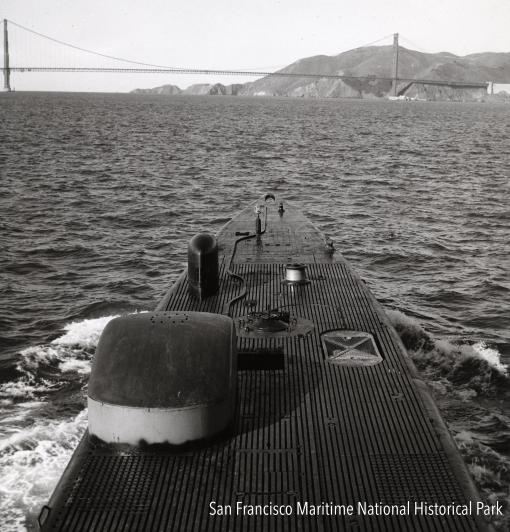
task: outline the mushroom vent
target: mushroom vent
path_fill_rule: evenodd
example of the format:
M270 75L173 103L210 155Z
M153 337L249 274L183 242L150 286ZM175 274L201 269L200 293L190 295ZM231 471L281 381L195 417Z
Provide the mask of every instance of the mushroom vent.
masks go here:
M101 335L93 362L88 391L90 432L104 441L135 444L142 440L151 443L166 441L173 444L209 437L225 428L232 419L235 397L236 367L235 328L231 318L215 314L192 312L156 312L122 316L109 322Z
M214 236L207 233L199 233L192 238L188 246L188 279L189 293L197 299L201 300L215 294L218 290L219 286L218 251L217 239Z

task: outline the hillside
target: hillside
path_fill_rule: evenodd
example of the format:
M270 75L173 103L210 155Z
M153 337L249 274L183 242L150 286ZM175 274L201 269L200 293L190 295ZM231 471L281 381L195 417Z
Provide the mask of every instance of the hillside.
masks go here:
M184 89L182 89L175 85L170 84L152 88L138 88L132 91L133 94L147 94L174 95L182 94L187 95L237 95L243 86L242 84L223 85L219 83L211 84L204 83L202 84L194 84Z
M170 85L165 85L153 88L141 89L140 88L130 91L135 94L153 94L170 95L174 95L179 94L183 91L177 86L168 84Z
M243 85L239 84L225 85L218 83L214 84L195 84L190 86L183 90L183 94L200 95L237 95L242 87Z
M399 47L399 77L438 80L486 82L487 81L510 81L510 54L484 53L461 57L445 52L434 54L424 53ZM349 80L315 79L296 77L266 77L244 85L241 94L252 95L304 96L319 97L383 97L390 94L391 82L384 80ZM369 75L392 78L393 46L376 46L359 48L333 56L315 56L299 60L281 70L281 73L300 73L313 74L318 73L359 76ZM454 89L450 90L419 87L414 86L407 89L419 96L418 92L436 93L443 99L456 96L468 97L466 89ZM404 89L407 83L401 83L398 89ZM429 100L435 94L428 94Z
M295 74L316 74L357 76L392 77L393 53L393 46L372 46L354 49L334 56L321 55L300 59L277 72L284 74L289 73L293 77L277 76L269 76L241 85L202 84L189 87L182 92L186 94L210 94L306 97L361 97L368 98L387 97L391 92L391 81L374 79L348 80L300 77ZM495 53L489 52L458 56L447 52L435 53L424 53L399 46L399 77L404 78L474 82L510 82L510 53ZM430 99L484 99L486 92L482 89L461 89L445 87L427 86L402 82L398 88L405 95ZM138 89L132 92L151 92L164 95L163 86L153 89Z

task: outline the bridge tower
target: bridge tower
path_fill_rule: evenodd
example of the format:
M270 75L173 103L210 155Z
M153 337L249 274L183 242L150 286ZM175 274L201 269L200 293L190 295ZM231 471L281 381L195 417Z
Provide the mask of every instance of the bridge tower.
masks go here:
M10 79L9 52L8 45L8 38L7 19L4 19L3 24L4 32L3 30L4 36L4 65L3 69L4 79L4 91L11 92Z
M394 64L393 65L393 96L397 96L398 91L397 87L398 77L398 63L399 43L398 45L399 34L395 33L393 37Z

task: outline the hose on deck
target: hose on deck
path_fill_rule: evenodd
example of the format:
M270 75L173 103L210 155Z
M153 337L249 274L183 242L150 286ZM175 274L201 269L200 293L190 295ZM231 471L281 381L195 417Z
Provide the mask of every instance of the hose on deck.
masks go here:
M236 254L238 244L243 241L249 240L256 237L260 236L266 232L267 226L267 206L264 206L265 211L264 216L264 229L258 232L240 237L235 242L226 272L231 278L236 279L242 284L243 288L242 292L227 302L224 307L223 313L232 318L231 309L232 305L246 296L247 292L247 286L245 278L238 274L234 273L231 269L235 254ZM256 209L257 215L261 214L257 205Z

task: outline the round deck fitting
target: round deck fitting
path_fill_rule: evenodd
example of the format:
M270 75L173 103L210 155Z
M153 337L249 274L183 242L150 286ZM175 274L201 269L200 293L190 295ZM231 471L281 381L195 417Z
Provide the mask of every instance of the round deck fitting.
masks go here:
M310 332L314 327L313 322L299 317L292 316L287 312L280 312L276 310L265 312L254 312L236 319L237 335L241 337L252 338L276 338L298 336L304 336Z
M298 263L294 263L292 264L287 264L285 267L285 278L282 282L283 284L292 285L297 285L308 284L310 281L306 277L306 265Z

